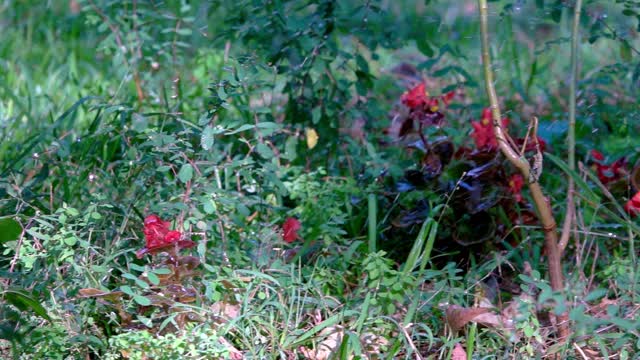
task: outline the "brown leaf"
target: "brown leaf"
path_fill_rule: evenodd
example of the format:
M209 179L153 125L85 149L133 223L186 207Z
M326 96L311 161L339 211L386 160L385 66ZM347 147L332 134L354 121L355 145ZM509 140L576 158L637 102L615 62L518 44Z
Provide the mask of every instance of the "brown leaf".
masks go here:
M453 332L461 330L468 322L473 321L480 315L489 313L491 309L478 307L472 308L466 308L456 305L450 305L446 310L446 320L448 324L451 328Z
M451 360L467 360L467 355L465 349L459 344L461 343L456 343L456 344L452 353Z
M88 298L99 298L110 301L114 301L120 299L124 294L120 291L115 291L111 292L109 291L105 291L93 288L79 289L79 297Z
M218 341L226 347L229 352L229 358L232 360L242 360L244 357L242 352L236 348L228 341L224 337L220 337L219 336Z
M240 305L236 305L220 301L216 302L210 308L214 316L222 318L226 321L236 319L240 314Z
M321 332L321 334L327 334L327 336L319 343L315 349L305 347L301 347L300 351L306 359L315 360L328 360L331 356L337 350L339 346L342 341L343 331L340 327L328 327Z

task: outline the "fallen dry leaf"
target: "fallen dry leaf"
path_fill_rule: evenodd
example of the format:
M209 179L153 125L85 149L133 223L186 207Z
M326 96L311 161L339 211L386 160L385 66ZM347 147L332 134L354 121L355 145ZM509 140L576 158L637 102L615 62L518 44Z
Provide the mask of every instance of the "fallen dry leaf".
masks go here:
M331 356L337 349L342 341L343 334L343 330L338 327L329 327L320 332L323 333L328 334L325 339L318 344L316 349L312 349L305 347L301 347L300 350L302 354L306 359L313 360L328 360Z
M210 308L214 316L219 317L227 321L234 319L238 317L240 313L240 305L229 304L225 302L220 301L213 304Z
M451 360L467 360L467 355L465 349L459 344L461 343L457 343L454 348L453 352L452 353Z
M446 320L448 324L451 328L454 333L460 330L468 323L472 321L475 321L478 316L490 313L490 309L482 307L466 308L456 305L449 305L445 312L446 314Z

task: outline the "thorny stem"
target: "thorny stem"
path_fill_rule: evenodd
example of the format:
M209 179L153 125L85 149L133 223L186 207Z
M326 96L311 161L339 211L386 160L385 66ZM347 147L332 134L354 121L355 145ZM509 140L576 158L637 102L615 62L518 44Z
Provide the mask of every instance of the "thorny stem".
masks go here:
M575 4L571 41L571 63L569 92L569 124L567 137L568 149L568 166L570 170L575 170L575 137L576 115L576 86L578 74L577 66L578 58L578 47L580 18L581 14L582 0L577 0ZM561 254L568 244L571 232L571 227L575 212L574 189L575 188L572 176L568 175L569 185L569 190L567 196L567 208L559 244Z
M528 161L518 153L516 148L508 142L506 132L502 124L497 95L495 90L489 50L488 29L488 7L487 0L478 0L480 17L482 56L486 90L490 101L490 106L492 113L494 132L501 151L505 156L521 173L525 179L529 179L528 186L544 230L545 247L548 263L550 280L552 289L557 292L563 292L564 286L561 257L558 245L558 236L556 230L557 225L553 216L550 205L543 193L537 178L530 178L531 168ZM566 312L559 316L558 329L560 338L566 339L569 334L568 321L568 316Z

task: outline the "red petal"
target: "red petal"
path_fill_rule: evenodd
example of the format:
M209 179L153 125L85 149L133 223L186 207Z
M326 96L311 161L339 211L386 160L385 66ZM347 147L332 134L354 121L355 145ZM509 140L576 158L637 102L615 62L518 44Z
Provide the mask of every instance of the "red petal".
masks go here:
M145 226L148 225L160 223L162 223L162 222L161 218L154 214L147 216L144 221Z
M197 244L193 241L189 240L180 240L178 243L178 247L181 249L187 248L191 248L195 246Z
M451 101L455 96L456 95L456 91L454 90L449 92L448 92L443 95L442 96L441 98L445 106L448 106Z
M510 177L509 184L509 188L510 192L514 195L515 200L518 202L522 202L523 198L521 192L522 188L524 184L524 179L522 175L520 174L515 174Z
M425 83L420 83L409 91L404 93L401 98L402 103L411 109L415 109L424 106L428 98L426 92Z
M591 150L591 155L595 160L600 161L604 161L605 159L604 155L600 152L596 150Z
M637 192L632 198L627 201L624 207L624 209L630 216L634 217L640 214L640 192Z
M290 243L294 241L299 238L298 231L301 227L301 223L297 219L293 218L287 218L285 222L284 222L282 226L283 230L283 238L285 242Z
M180 240L181 236L181 234L179 231L173 230L171 231L169 231L164 238L164 242L167 244L170 244Z
M492 118L492 113L491 108L488 107L483 109L481 119L484 120L489 120L489 122Z
M180 240L182 234L178 231L172 230L169 229L170 223L162 220L159 216L152 214L145 218L143 231L145 235L146 247L140 250L135 254L139 257L141 257L145 254L155 252L172 244Z

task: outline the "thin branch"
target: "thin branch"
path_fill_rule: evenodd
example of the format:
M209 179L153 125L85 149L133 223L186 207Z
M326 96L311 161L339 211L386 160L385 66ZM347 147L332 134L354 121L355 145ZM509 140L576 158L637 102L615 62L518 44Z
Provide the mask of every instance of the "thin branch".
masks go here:
M568 166L570 170L575 170L575 146L576 108L576 87L578 75L578 46L582 0L577 0L574 9L574 14L571 41L571 63L569 93L569 124L567 137L568 149ZM565 218L559 243L559 250L562 255L569 241L575 210L574 191L575 187L573 178L568 174L569 190L567 196L567 205Z
M564 281L562 269L561 256L558 246L558 235L556 231L557 226L548 200L544 195L538 179L542 171L541 166L533 172L526 158L518 152L517 148L510 144L504 127L501 121L501 115L495 90L489 49L488 30L488 7L487 0L478 0L480 17L482 56L486 90L489 97L493 120L493 129L501 151L505 156L520 172L528 182L528 186L544 231L545 247L548 263L551 288L555 291L560 293L564 292ZM569 336L568 313L565 312L559 316L558 331L561 338L565 339ZM537 153L536 162L542 162L541 153Z

